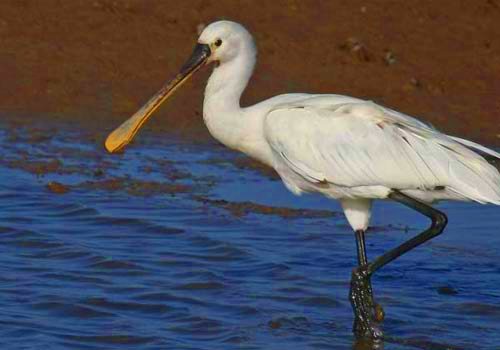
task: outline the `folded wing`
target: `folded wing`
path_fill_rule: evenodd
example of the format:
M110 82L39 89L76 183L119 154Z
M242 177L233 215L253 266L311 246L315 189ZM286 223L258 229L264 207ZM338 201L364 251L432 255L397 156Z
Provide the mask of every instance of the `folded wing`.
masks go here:
M264 127L266 138L271 147L279 169L285 165L295 174L310 183L323 184L328 183L338 186L352 188L362 186L383 186L391 189L432 191L438 188L445 187L462 198L484 203L493 203L500 204L500 173L480 155L478 151L500 158L500 154L477 144L443 134L431 127L413 118L369 102L328 103L323 96L319 104L314 98L292 104L279 106L268 113Z

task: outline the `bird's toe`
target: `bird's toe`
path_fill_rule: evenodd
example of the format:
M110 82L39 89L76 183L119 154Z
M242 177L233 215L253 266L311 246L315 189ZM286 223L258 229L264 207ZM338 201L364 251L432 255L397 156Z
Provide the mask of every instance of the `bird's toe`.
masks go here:
M381 321L382 323L385 317L385 312L382 306L378 303L374 303L374 320L380 323Z

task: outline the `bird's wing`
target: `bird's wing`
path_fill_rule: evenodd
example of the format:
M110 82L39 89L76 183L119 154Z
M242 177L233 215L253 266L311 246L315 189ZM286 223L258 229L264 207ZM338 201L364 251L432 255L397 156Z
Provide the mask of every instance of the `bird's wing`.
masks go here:
M284 165L308 182L320 184L330 183L339 186L349 187L368 186L382 186L392 189L405 189L430 190L442 186L448 186L454 191L467 198L481 202L500 202L500 174L478 154L466 147L471 145L450 137L415 119L377 105L371 102L354 102L331 104L324 103L316 104L310 101L302 104L298 103L279 106L268 113L264 126L265 136L277 161L277 168Z

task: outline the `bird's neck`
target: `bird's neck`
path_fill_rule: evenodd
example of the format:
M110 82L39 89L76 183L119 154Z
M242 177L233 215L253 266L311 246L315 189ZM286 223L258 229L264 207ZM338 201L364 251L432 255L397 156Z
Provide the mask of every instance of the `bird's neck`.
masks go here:
M227 62L224 62L214 69L208 81L205 91L203 110L204 121L212 136L230 148L240 149L242 137L246 132L251 132L248 128L249 118L246 118L244 111L240 106L240 99L243 92L249 81L255 65L255 50L253 43L249 43L247 47L243 47L239 52L238 56Z

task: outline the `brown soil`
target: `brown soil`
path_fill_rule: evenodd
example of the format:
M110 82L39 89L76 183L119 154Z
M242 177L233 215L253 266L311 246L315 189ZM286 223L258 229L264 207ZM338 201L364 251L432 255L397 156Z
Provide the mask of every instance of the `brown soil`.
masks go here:
M190 186L178 184L163 183L152 181L145 181L121 178L112 178L98 181L86 181L72 187L88 190L100 190L113 192L116 191L125 191L129 194L135 196L142 196L146 197L148 196L165 194L174 195L180 193L186 193L191 191Z
M225 200L215 200L200 196L193 196L193 199L211 207L216 206L224 209L228 211L233 215L237 217L241 217L250 214L272 215L279 216L283 218L293 219L294 218L313 218L332 217L338 214L334 212L325 210L301 209L296 209L284 207L276 207L264 205L246 201L242 202L229 202Z
M61 169L61 163L59 160L55 159L48 161L36 161L24 159L16 159L3 162L5 161L0 162L11 168L15 168L24 170L28 172L39 176L57 172L62 174L63 172Z
M370 99L431 122L446 132L490 144L500 145L500 0L461 1L457 0L430 1L359 0L343 1L275 1L195 0L189 1L145 0L5 0L0 3L0 115L4 118L12 118L77 121L96 126L96 139L103 139L108 131L133 112L170 77L174 75L190 52L197 35L197 27L217 19L230 19L244 23L255 36L260 53L256 74L244 98L244 103L252 103L278 93L297 92L341 93ZM207 70L186 86L149 124L149 128L174 130L187 129L202 130L200 116L203 86L209 71Z
M95 181L85 181L81 183L73 185L68 185L53 181L47 183L46 187L51 192L57 194L63 194L67 193L71 190L76 189L111 192L120 191L124 191L130 195L135 196L146 197L165 194L172 195L183 193L187 193L191 191L190 187L186 185L163 183L151 181L144 181L121 178L110 178L105 180Z
M58 182L49 182L47 185L47 189L51 192L57 194L64 194L69 192L70 190L70 188L68 186Z

